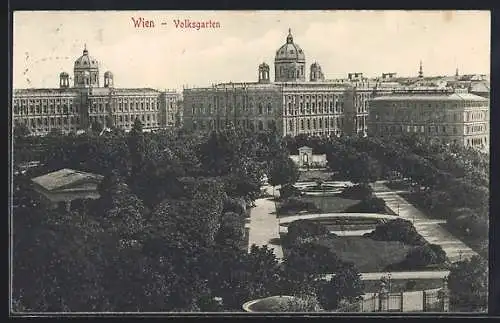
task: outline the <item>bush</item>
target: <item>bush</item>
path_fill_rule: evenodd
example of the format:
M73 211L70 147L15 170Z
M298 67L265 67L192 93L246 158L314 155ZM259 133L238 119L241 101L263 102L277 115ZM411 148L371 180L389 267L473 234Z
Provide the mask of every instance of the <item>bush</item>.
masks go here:
M416 285L417 284L415 280L410 280L406 282L405 286L405 290L407 291L411 291L415 289Z
M246 212L246 201L242 198L237 198L229 197L229 196L224 200L223 211L224 212L233 212L243 216Z
M468 208L457 208L452 211L447 219L447 223L452 227L458 230L464 234L473 238L486 239L488 238L488 228L489 230L488 218L485 216L480 216L475 212Z
M284 201L282 205L278 208L278 212L282 213L297 212L303 211L316 212L321 210L313 203L314 202L304 200L299 198L289 198Z
M373 190L369 185L363 184L359 184L357 185L345 187L342 192L337 195L344 198L352 199L356 199L363 200L369 198L371 198L373 194Z
M391 265L387 268L390 270L407 270L424 268L430 265L439 265L445 263L447 259L446 254L442 248L438 245L432 244L424 244L426 245L419 246L409 251L405 259L401 263Z
M289 184L282 186L279 190L280 195L280 199L288 199L294 197L299 197L303 195L301 191L292 185L290 184Z
M345 212L356 213L386 213L386 203L383 199L375 197L371 197L360 201L360 202L345 209Z
M405 244L421 246L427 243L425 239L418 233L413 225L410 221L402 219L396 219L377 225L374 231L364 235L364 236L375 240L390 241L399 241L405 243Z
M283 240L284 244L289 246L298 244L319 237L330 234L330 233L327 227L315 221L307 220L298 220L289 224L286 236Z

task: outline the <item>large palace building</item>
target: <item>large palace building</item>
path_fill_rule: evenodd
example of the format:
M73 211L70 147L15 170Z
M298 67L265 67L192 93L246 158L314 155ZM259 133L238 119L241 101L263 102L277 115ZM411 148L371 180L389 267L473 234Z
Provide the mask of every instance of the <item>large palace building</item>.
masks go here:
M26 125L33 135L44 135L55 129L60 130L64 133L75 132L88 129L97 123L104 127L118 127L127 131L131 129L136 118L142 122L145 130L150 130L179 125L181 113L179 108L180 94L175 91L160 91L148 88L115 88L113 74L109 71L104 73L102 87L100 81L99 61L89 55L89 51L85 48L82 55L74 62L73 81L71 86L69 73L61 72L59 88L27 89L15 89L13 93L13 121L14 127L22 123Z
M464 77L457 74L453 77L425 77L421 61L416 77L397 77L395 73L383 73L380 77L368 79L361 73L349 73L346 79L327 80L319 64L315 62L310 65L308 79L306 75L306 59L304 50L294 40L290 30L286 41L276 52L274 63L274 82L271 81L269 64L263 63L258 65L258 82L240 83L223 83L204 88L184 89L184 126L191 130L216 130L231 125L255 130L276 129L281 136L304 134L323 136L337 136L343 134L377 135L392 129L391 125L383 123L380 119L372 120L373 131L368 131L369 124L368 119L369 111L372 104L377 107L386 105L387 97L401 91L426 87L425 93L421 93L419 97L430 95L427 101L431 102L431 108L441 108L443 102L455 102L466 110L473 108L466 103L457 103L464 98L465 102L472 100L477 108L482 110L487 108L488 101L469 94L463 96L442 94L443 88L450 92L466 89L470 92L477 88L477 82L462 84ZM434 118L442 113L428 114L429 124L419 125L419 131L423 125L427 134L430 125L438 125L441 132L443 128L441 117ZM462 126L465 137L460 137L460 142L479 142L479 137L483 138L486 133L473 133L478 137L468 137L468 126ZM416 97L399 94L398 99L405 106L415 106ZM452 137L454 127L447 124L451 132L448 138L459 141L459 137ZM397 129L407 129L407 123L397 123ZM399 116L404 113L395 108L391 113ZM409 123L413 130L416 124ZM481 112L482 117L487 118L485 113ZM461 131L457 124L457 133Z
M389 95L377 97L371 100L369 117L368 121L369 135L382 136L398 133L414 133L420 136L437 139L442 142L457 143L467 146L487 150L489 146L489 99L474 94L447 88L429 91L424 88L395 91Z
M230 125L258 130L275 128L282 136L290 135L307 134L326 136L339 135L343 133L355 133L366 134L367 130L366 120L368 113L368 101L377 93L390 93L390 87L380 86L380 82L373 82L363 78L362 73L350 73L348 80L326 81L320 65L316 61L309 67L309 80L306 80L306 63L305 52L294 40L290 30L285 42L276 52L274 64L274 82L271 82L269 64L263 63L258 66L258 81L249 83L225 83L206 88L184 89L184 127L193 130L213 130Z

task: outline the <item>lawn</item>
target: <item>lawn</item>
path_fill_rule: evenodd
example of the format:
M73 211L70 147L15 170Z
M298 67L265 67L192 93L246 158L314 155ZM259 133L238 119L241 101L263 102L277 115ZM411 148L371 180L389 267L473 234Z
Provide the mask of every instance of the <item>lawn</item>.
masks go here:
M302 171L300 172L298 182L304 182L315 181L319 179L323 181L330 181L333 174L333 172L324 171L316 170L312 170L310 171Z
M411 291L416 291L434 289L443 287L443 279L414 279L415 284ZM407 282L411 280L405 279L400 279L396 280L392 279L391 282L391 292L395 292L410 291L406 287ZM374 293L380 291L380 280L365 280L364 283L365 287L364 292L367 293Z
M360 200L348 199L343 198L334 196L303 196L302 198L307 201L311 201L322 210L322 213L337 213L344 212L345 209L360 202Z
M361 272L381 272L390 264L398 263L405 259L408 252L413 247L396 241L378 241L363 237L350 236L344 237L327 237L318 241L319 244L329 247L334 252L344 261L353 262Z

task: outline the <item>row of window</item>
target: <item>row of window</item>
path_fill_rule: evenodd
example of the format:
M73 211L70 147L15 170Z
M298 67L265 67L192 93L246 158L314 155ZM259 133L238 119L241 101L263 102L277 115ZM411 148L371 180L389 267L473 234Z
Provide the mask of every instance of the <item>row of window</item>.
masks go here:
M269 120L265 123L261 120L255 121L247 119L245 120L237 120L234 122L228 119L220 120L208 120L208 122L204 120L197 122L193 122L193 130L212 130L218 128L226 127L232 124L236 125L235 126L253 130L257 129L259 130L270 129L274 129L276 126L276 122L273 120Z
M119 116L115 116L115 121L120 122L132 122L139 116L137 115L117 115ZM157 120L157 116L154 114L145 114L147 115L142 114L140 118L141 118L141 121L145 121L147 122L151 121L155 122Z
M299 109L297 112L296 106L289 102L286 110L285 111L285 115L295 115L313 114L342 113L344 110L344 102L335 101L335 106L333 101L329 101L329 106L327 109L326 101L324 105L320 102L318 104L318 108L313 102L310 106L307 101L304 108L303 102L299 103Z
M479 137L481 138L477 138L467 139L467 146L483 146L487 145L487 137Z
M92 84L96 84L98 81L98 77L97 73L95 74L91 75L93 76L79 74L75 75L75 79L77 84L82 84L89 85L92 81Z
M473 121L484 120L485 114L486 113L480 112L466 112L466 121Z
M38 128L50 126L76 125L79 124L80 120L78 116L72 116L70 117L63 117L41 118L31 118L22 120L26 123L28 127L34 128Z
M300 119L297 123L300 130L322 129L337 128L342 128L344 123L343 118L330 118L328 123L328 119L324 118L317 119L313 118L314 119ZM295 129L295 122L292 120L288 120L288 131L293 132Z
M55 98L51 97L53 98L45 98L39 99L41 98L27 99L14 99L13 102L13 106L18 105L37 104L41 103L44 104L65 103L70 103L70 105L73 101L73 98L64 98L59 97Z
M286 75L291 78L297 77L304 76L304 66L302 65L301 64L300 68L294 69L292 66L292 68L284 66L280 66L279 71L280 76L282 77Z
M481 125L483 124L479 125L466 126L466 134L473 133L482 132L486 130L486 129L485 125Z
M343 95L329 94L330 95L320 94L310 94L308 95L288 95L285 99L289 102L295 102L300 101L307 100L322 100L327 101L325 100L334 101L343 101L344 97ZM358 99L362 99L365 98L365 96L359 96ZM366 96L366 98L368 98L368 96Z
M113 113L117 110L121 112L123 111L127 112L128 111L157 111L159 110L159 106L157 102L152 103L151 106L149 102L148 101L147 103L137 103L133 104L133 103L126 104L122 103L118 103L118 106L113 107ZM105 107L109 107L109 103L103 104L104 103L100 103L98 104L94 104L89 108L89 112L93 113L96 112L105 112Z
M217 113L217 109L210 104L209 103L208 107L202 106L196 107L193 103L192 108L192 115L206 114L211 115ZM269 102L266 107L262 103L258 103L257 112L259 115L268 114L272 114L273 110L272 106ZM225 109L226 114L233 114L233 106L228 106ZM253 111L253 107L243 106L242 111L246 112ZM237 105L235 111L241 111L239 106ZM221 112L224 113L224 109L223 107Z
M393 102L389 102L381 103L381 105L386 107L403 108L409 108L414 110L418 109L420 113L424 111L421 110L430 109L451 108L458 109L456 108L475 107L484 107L486 106L484 102L472 102L466 101L452 102L454 103L448 102L422 103L415 103L407 102L412 99L410 97L407 101L403 101L399 103Z
M79 109L79 105L64 105L62 106L58 105L54 106L52 105L49 107L45 106L41 107L40 106L32 107L34 106L26 107L22 107L14 106L13 111L14 115L32 115L39 114L37 115L46 114L52 115L61 113L62 114L74 113L78 113Z
M405 126L401 125L395 126L397 125L381 125L375 124L375 129L381 132L390 133L394 133L398 132L401 133L405 131L409 133L410 132L419 133L424 133L426 129L424 125L416 126L418 125L407 125ZM447 134L448 132L446 126L427 126L427 134ZM454 126L452 129L452 133L457 135L457 128Z

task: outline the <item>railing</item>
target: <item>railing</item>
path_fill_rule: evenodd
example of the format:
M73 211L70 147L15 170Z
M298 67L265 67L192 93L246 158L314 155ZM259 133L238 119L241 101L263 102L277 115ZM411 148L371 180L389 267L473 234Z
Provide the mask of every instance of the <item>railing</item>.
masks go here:
M441 290L429 290L427 291L403 292L382 294L377 293L372 296L351 304L347 304L338 309L338 312L449 312L448 301L441 293Z

